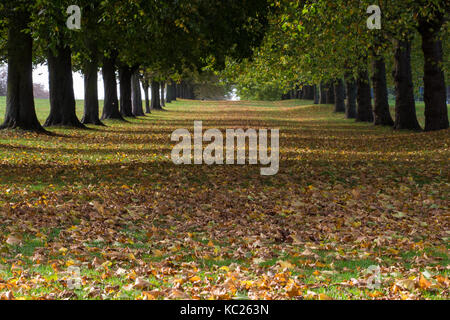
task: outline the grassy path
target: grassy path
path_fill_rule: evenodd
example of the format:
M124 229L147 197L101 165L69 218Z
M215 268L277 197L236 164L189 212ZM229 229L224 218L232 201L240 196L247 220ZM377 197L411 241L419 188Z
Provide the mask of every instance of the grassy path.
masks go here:
M89 130L52 129L58 136L42 136L14 131L0 131L0 295L4 298L181 299L257 299L373 299L437 299L448 298L449 180L450 135L448 130L432 133L393 132L389 129L354 123L334 114L330 106L311 106L301 101L271 102L202 102L180 101L169 106L166 112L160 112L125 123L107 122L108 127ZM280 128L281 164L279 175L271 177L260 177L260 166L174 166L169 157L174 144L170 142L170 133L179 128L192 129L194 120L203 120L203 128ZM48 101L38 101L38 114L42 121L48 113ZM71 287L77 278L80 269L80 286ZM4 98L0 103L0 116L4 115Z

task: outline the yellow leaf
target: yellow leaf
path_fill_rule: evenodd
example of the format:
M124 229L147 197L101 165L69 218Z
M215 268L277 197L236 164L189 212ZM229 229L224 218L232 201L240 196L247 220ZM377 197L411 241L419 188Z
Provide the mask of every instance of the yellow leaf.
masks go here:
M197 276L195 276L189 279L189 281L193 283L198 282L202 281L201 280L201 278Z
M278 263L281 267L283 269L294 269L295 267L295 265L294 265L288 261L278 261Z
M422 274L419 281L419 287L422 289L427 290L430 286L431 288L432 283L426 279Z

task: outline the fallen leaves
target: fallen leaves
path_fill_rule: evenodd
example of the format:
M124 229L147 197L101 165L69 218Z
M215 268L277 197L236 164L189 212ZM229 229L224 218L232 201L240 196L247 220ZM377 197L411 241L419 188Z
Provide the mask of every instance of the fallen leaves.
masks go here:
M0 140L10 148L0 154L0 299L28 298L53 299L315 299L414 299L447 298L449 290L447 243L450 236L444 225L449 218L448 183L448 132L420 134L393 133L373 127L326 121L327 108L281 108L270 103L263 108L243 102L232 106L227 103L214 103L214 108L191 104L155 120L139 120L90 132L64 131L65 137L11 137L10 133L0 132ZM189 127L195 117L208 119L211 127L226 128L244 120L249 127L281 127L281 172L274 178L262 178L253 166L175 167L165 155L171 150L170 133L180 126ZM69 282L79 281L82 290L69 289ZM69 272L69 268L79 268L79 276ZM15 148L26 149L27 155L19 153ZM375 271L367 272L369 266L377 266Z
M10 234L6 240L6 243L13 246L17 246L22 244L22 240L18 237L20 236L11 235Z

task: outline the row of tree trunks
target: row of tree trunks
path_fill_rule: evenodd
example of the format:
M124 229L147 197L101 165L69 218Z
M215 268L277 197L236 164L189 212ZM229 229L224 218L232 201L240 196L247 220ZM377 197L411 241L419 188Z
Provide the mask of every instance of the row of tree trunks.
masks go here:
M374 108L372 109L372 100L368 70L361 72L355 84L353 77L346 77L347 93L342 79L327 85L322 82L319 91L317 87L305 86L303 90L293 90L288 94L289 98L301 98L313 100L317 103L335 103L335 112L345 112L348 118L356 117L358 121L372 121L377 125L393 125L397 129L421 130L416 114L411 64L411 45L409 41L396 41L395 50L394 76L396 95L396 117L394 122L390 114L388 100L385 62L382 57L375 57L372 63L372 79L374 94ZM25 31L29 22L29 12L19 10L11 14L8 32L8 87L6 113L4 123L0 128L19 128L38 131L44 131L36 116L33 96L32 75L32 38ZM442 68L443 56L442 42L439 38L439 31L442 27L443 18L419 20L419 31L422 37L422 48L425 59L424 71L426 131L445 129L449 127L446 96L445 76ZM61 126L84 127L77 117L73 87L71 53L71 48L62 46L48 52L48 60L51 110L45 126ZM117 96L116 67L117 54L103 58L103 77L105 84L105 105L101 119L118 119L123 120L123 116L130 117L144 115L138 74L127 66L120 66L119 73L121 98L120 103L120 110ZM85 107L82 123L100 125L97 82L99 62L93 48L91 59L85 62L83 69L85 77ZM193 87L184 80L180 85L169 85L167 92L169 102L179 98L194 99ZM164 104L165 86L155 81L152 85L152 105L154 109L161 109ZM147 85L146 96L146 112L150 110ZM347 97L347 102L344 106L345 93Z
M177 100L176 89L176 84L172 82L170 82L167 87L167 94L169 98L170 96L170 101L172 102Z
M189 99L194 100L195 98L194 89L192 85L187 81L182 80L181 83L176 85L176 97L178 98L185 99Z
M309 85L305 87L305 99L308 100L314 100L314 94L315 94L314 90L314 86L311 86Z

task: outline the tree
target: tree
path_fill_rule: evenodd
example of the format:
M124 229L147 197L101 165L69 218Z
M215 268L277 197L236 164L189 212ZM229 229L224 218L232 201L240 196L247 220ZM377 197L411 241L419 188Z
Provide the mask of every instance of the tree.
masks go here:
M82 124L104 125L101 121L99 117L98 84L98 73L100 60L103 56L103 47L104 37L103 26L98 24L98 22L103 13L104 3L99 0L80 0L82 15L82 27L77 44L78 53L80 60L80 64L84 77L84 87L85 91L84 108L84 114L82 120Z
M370 82L369 78L369 74L367 70L363 70L359 72L357 80L357 104L356 121L363 122L373 122L373 114L372 103Z
M151 103L151 110L162 110L161 102L160 89L160 82L154 80L154 81L151 82L151 96L152 94Z
M394 73L393 75L395 83L396 101L395 111L396 109L395 129L406 129L419 131L421 128L417 120L414 95L411 65L411 43L408 41L404 41L396 40Z
M137 117L140 116L145 116L143 109L141 90L140 74L139 70L136 70L133 74L131 79L132 83L132 109L133 115Z
M118 53L114 50L105 53L103 59L102 73L104 85L104 104L103 109L102 120L110 119L114 119L123 121L124 120L120 112L119 107L119 103L117 90L116 71L116 64Z
M372 80L374 92L374 125L380 125L393 126L394 122L392 118L390 113L390 109L388 97L388 91L386 75L386 68L384 58L380 56L373 58L372 67Z
M134 117L132 110L132 106L131 83L131 78L134 71L128 65L122 64L119 68L120 95L120 111L123 117Z
M335 98L335 112L339 113L340 112L345 112L345 97L346 97L344 81L342 79L338 79L334 86Z
M448 23L448 14L450 11L450 6L449 2L443 1L419 1L421 5L426 5L427 10L420 10L418 16L418 29L422 38L422 48L424 55L425 62L424 67L424 85L425 89L424 96L425 104L426 108L425 113L425 131L431 131L445 129L449 129L449 124L447 104L447 96L443 66L443 47L441 38L442 28L445 23Z
M81 128L85 127L79 120L76 115L76 105L73 84L72 70L73 66L72 61L72 45L75 34L66 27L66 10L71 2L66 0L47 1L39 1L34 9L33 20L34 34L39 40L36 46L41 55L47 59L49 78L50 100L50 113L45 123L45 127L58 126L63 126Z
M0 127L0 129L11 128L17 128L40 132L45 132L37 118L35 108L33 92L32 67L33 57L33 40L29 30L29 25L31 21L31 5L30 1L24 1L20 0L13 3L2 4L2 9L0 19L6 19L8 28L7 45L8 72L6 110L4 123Z

